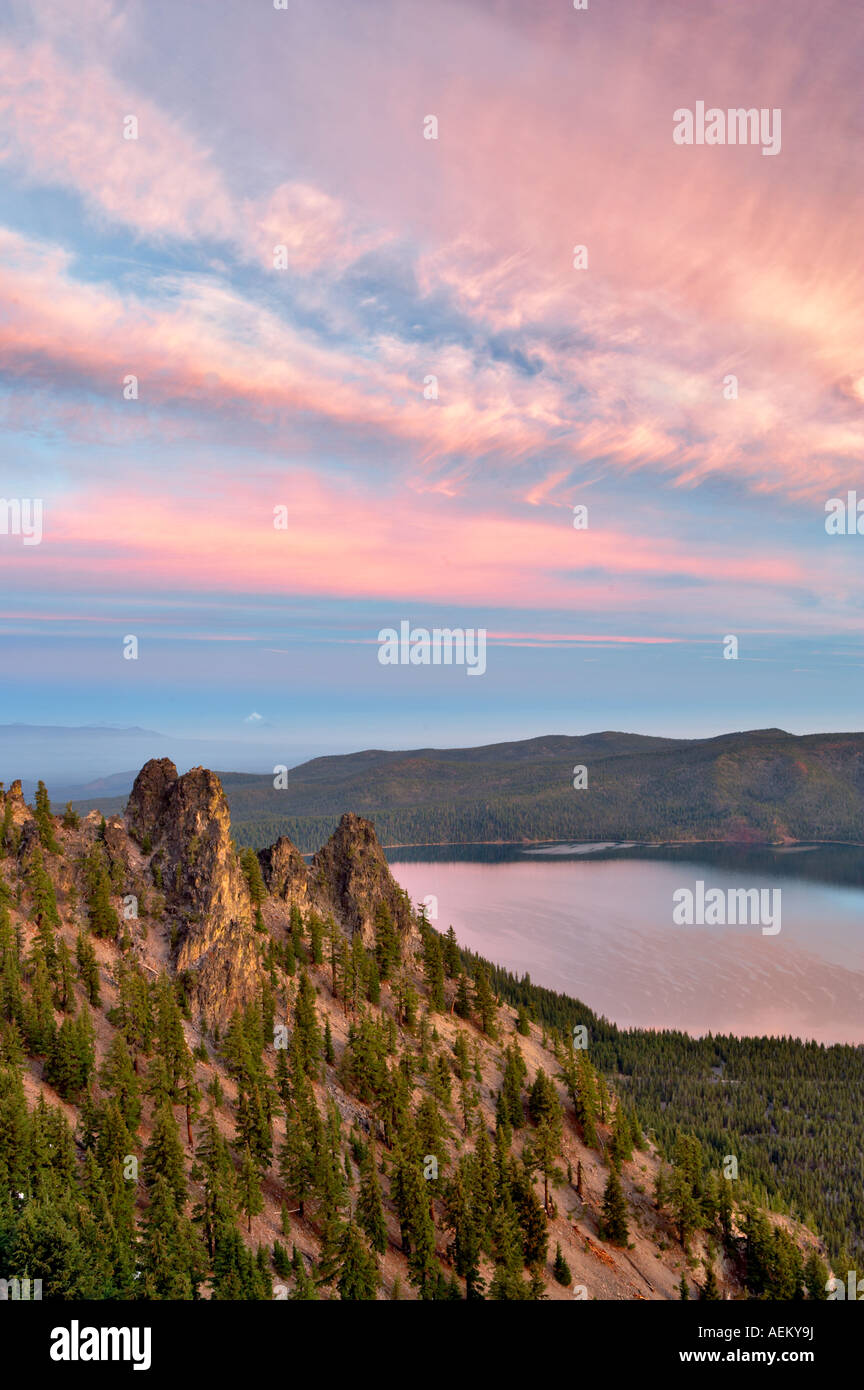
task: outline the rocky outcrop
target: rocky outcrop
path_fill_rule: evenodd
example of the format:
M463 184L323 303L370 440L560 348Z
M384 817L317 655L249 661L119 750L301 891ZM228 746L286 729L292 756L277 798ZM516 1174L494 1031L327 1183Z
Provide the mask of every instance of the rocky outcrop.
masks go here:
M162 826L171 790L179 779L176 767L170 759L159 759L150 760L138 773L126 809L126 821L130 833L141 842L152 837L155 828Z
M129 869L133 863L134 848L127 833L123 818L118 816L112 816L106 823L103 835L103 841L111 864L118 864L125 870Z
M23 863L31 859L40 842L39 830L33 817L23 820L20 836L18 843L17 856L18 860Z
M176 927L175 968L192 974L199 1008L211 1023L223 1027L237 1007L256 999L261 978L259 934L254 929L254 914L246 880L231 837L229 809L221 783L214 773L198 767L179 777L173 763L166 759L150 761L137 776L126 811L126 827L150 861L151 875L165 896L166 908ZM408 899L393 878L371 822L348 813L309 866L287 836L258 853L264 883L275 911L266 915L271 925L280 923L279 910L294 905L335 919L348 934L361 933L365 944L373 944L375 911L383 902L404 937L416 931ZM111 857L123 850L110 824L105 835Z
M254 931L252 907L247 885L230 833L230 816L221 783L213 773L198 766L180 777L173 763L164 759L150 761L137 776L126 811L127 826L143 849L151 854L151 873L165 895L167 911L176 919L176 969L192 974L199 1008L211 1023L223 1028L235 1010L256 999L259 985L259 939Z
M267 892L277 898L297 904L302 910L310 904L310 880L308 866L299 851L288 837L281 836L270 848L257 851Z
M407 898L394 879L371 822L355 814L349 813L343 816L336 831L308 865L291 841L283 835L273 846L257 852L268 893L283 903L297 906L303 911L311 909L325 917L332 916L350 936L360 931L367 946L373 942L375 913L381 903L386 904L397 929L409 934L415 925Z
M287 836L257 854L267 895L259 916L231 834L230 811L220 780L214 773L199 766L180 776L170 759L153 759L143 767L136 778L124 815L104 819L95 809L84 818L76 835L79 856L101 840L116 893L133 888L133 895L155 886L160 915L171 942L173 966L190 977L199 1013L213 1026L223 1029L236 1009L258 1000L263 974L261 961L267 930L282 932L288 925L290 907L333 918L349 936L360 933L365 945L373 945L375 914L383 903L407 947L417 943L418 931L407 896L394 880L372 824L356 814L345 814L334 833L309 865ZM17 780L0 798L17 830L15 844L20 862L30 859L39 845L39 828ZM68 892L75 874L70 867L65 879L55 865L53 871Z
M8 790L5 794L0 791L0 804L4 817L8 814L11 818L12 825L25 826L33 821L32 811L24 799L21 780L16 778L11 784Z
M371 822L350 812L342 817L336 831L313 859L309 870L314 890L327 893L335 917L349 933L361 932L365 945L372 945L375 912L381 902L387 905L394 923L401 932L409 934L414 924L408 897L394 879Z

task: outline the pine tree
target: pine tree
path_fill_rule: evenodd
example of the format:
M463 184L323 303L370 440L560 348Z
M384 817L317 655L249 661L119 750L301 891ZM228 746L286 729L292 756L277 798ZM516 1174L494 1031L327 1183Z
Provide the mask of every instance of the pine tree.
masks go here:
M718 1285L712 1262L706 1260L705 1264L706 1274L705 1282L700 1291L699 1296L701 1300L710 1301L716 1301L721 1298Z
M50 1053L56 1032L50 979L41 944L37 944L32 955L31 966L32 974L29 1000L25 1001L24 1018L24 1035L30 1052L39 1055L46 1055Z
M7 797L5 801L3 820L0 826L0 848L5 856L5 851L12 847L15 839L15 827L13 817L13 804L11 798Z
M294 1031L298 1038L302 1053L304 1069L310 1078L315 1079L320 1075L323 1046L315 1002L315 989L304 971L300 976L298 992L294 1012Z
M809 1298L820 1301L827 1300L828 1295L826 1285L829 1276L827 1268L816 1250L812 1249L809 1253L804 1266L804 1285Z
M374 1254L370 1251L357 1227L353 1222L347 1222L343 1228L337 1246L336 1286L341 1300L370 1301L375 1299L381 1283L380 1273Z
M590 1148L598 1148L598 1139L596 1123L598 1105L597 1092L597 1077L584 1049L580 1049L576 1065L577 1081L576 1111L578 1120L581 1125L584 1143Z
M629 1238L626 1203L617 1170L612 1166L604 1191L600 1229L602 1238L613 1244L625 1246Z
M233 1302L260 1300L272 1296L272 1286L268 1290L269 1279L264 1280L256 1260L244 1244L235 1226L223 1225L217 1228L213 1263L212 1296L216 1299Z
M37 939L41 946L46 966L52 979L56 973L57 952L54 931L60 927L60 919L53 884L45 866L41 848L37 845L33 851L27 877L32 904L32 915L37 924Z
M556 1252L553 1267L553 1271L554 1277L559 1284L566 1287L570 1285L572 1281L572 1275L568 1264L562 1253L560 1243L556 1244Z
M443 1012L445 1007L444 994L444 966L440 938L433 929L427 928L423 935L423 952L424 972L427 988L429 1007L433 1012Z
M530 1166L525 1162L523 1152L523 1162L513 1164L510 1169L509 1183L513 1204L520 1227L523 1259L526 1266L533 1269L542 1267L546 1262L548 1243L548 1225L546 1213L534 1191Z
M126 1040L133 1059L133 1064L137 1073L139 1055L149 1056L154 1036L154 1027L151 992L143 973L136 967L127 966L121 961L119 967L119 1026Z
M304 1215L306 1204L314 1193L318 1157L324 1146L323 1126L312 1088L305 1070L305 1059L301 1040L295 1030L292 1040L290 1062L290 1103L286 1110L286 1134L278 1156L279 1173L289 1192L298 1203L300 1216Z
M385 982L391 979L399 963L400 952L398 936L389 909L385 903L380 903L376 910L374 920L375 955L381 981Z
M310 911L308 919L308 930L311 960L313 965L320 966L324 961L324 936L325 924L316 912ZM304 956L298 951L298 958L302 960ZM297 949L297 944L295 940L295 952Z
M183 1150L170 1104L166 1100L158 1108L154 1117L150 1140L145 1150L142 1165L142 1176L148 1191L152 1191L160 1179L164 1181L170 1190L176 1210L182 1214L187 1200L187 1185Z
M459 973L461 959L460 953L453 926L450 925L444 937L442 945L444 965L447 976L452 979Z
M632 1137L629 1119L619 1101L613 1118L610 1151L614 1164L620 1168L623 1163L631 1161L632 1157Z
M466 1280L466 1299L482 1296L482 1281L479 1274L479 1259L481 1251L481 1239L472 1191L473 1166L471 1157L465 1156L460 1161L453 1178L446 1186L444 1196L445 1208L449 1225L453 1232L453 1239L448 1252L457 1273Z
M661 1160L656 1177L654 1187L654 1199L657 1210L661 1212L669 1200L669 1186L667 1172L665 1166Z
M57 1007L64 1013L71 1011L74 1003L74 980L71 955L65 941L61 938L57 945L57 957L55 1002Z
M44 1069L45 1080L66 1100L74 1100L86 1088L93 1063L92 1031L88 1016L81 1014L74 1020L66 1018L54 1035Z
M475 969L474 982L474 1006L478 1015L481 1031L493 1040L496 1036L496 1026L495 1022L497 1006L489 984L488 974L484 965L478 964Z
M34 817L38 829L40 842L49 853L58 854L62 851L56 838L50 802L44 782L40 780L37 786L34 811Z
M92 934L98 938L114 939L120 934L120 924L118 915L111 902L111 884L107 869L96 846L88 858L87 869L87 879L88 883L87 902L89 923Z
M189 1300L195 1298L205 1271L204 1251L195 1228L176 1203L174 1185L161 1173L155 1172L149 1185L150 1200L143 1222L143 1238L141 1244L141 1296L150 1299Z
M250 1150L246 1147L243 1153L238 1180L239 1200L240 1209L247 1218L247 1232L251 1233L251 1217L260 1213L263 1209L263 1200L259 1175Z
M465 1020L470 1019L472 1010L467 978L463 971L459 975L456 995L454 1003L454 1013L461 1019Z
M430 1211L429 1197L423 1175L423 1158L413 1130L406 1126L394 1157L394 1166L391 1189L400 1223L403 1253L407 1256L410 1280L424 1298L434 1266L435 1232Z
M505 1049L505 1065L500 1094L500 1117L515 1129L519 1129L524 1123L524 1113L522 1095L523 1084L527 1073L527 1068L518 1045L515 1040Z
M235 1174L227 1144L219 1129L212 1107L203 1120L196 1148L196 1162L192 1171L193 1180L202 1184L202 1196L193 1211L192 1220L201 1228L211 1262L214 1256L216 1231L222 1226L233 1223L237 1208Z
M293 1301L318 1301L318 1294L314 1281L308 1273L302 1256L295 1245L292 1250L292 1270L294 1278L294 1288L289 1298Z
M379 1254L384 1254L387 1247L387 1230L383 1209L381 1189L376 1168L374 1146L370 1142L360 1166L360 1185L357 1204L356 1218L359 1225L365 1234L373 1250Z
M261 905L267 896L267 892L261 872L260 863L254 849L248 848L243 850L239 860L246 880L250 898L255 912L255 925L258 930L264 931L264 923L261 911Z

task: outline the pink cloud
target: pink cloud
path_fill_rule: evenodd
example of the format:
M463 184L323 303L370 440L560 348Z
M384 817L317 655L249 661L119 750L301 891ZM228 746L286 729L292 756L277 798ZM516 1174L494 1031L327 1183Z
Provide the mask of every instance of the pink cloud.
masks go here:
M856 31L847 11L832 6L832 74L800 55L825 43L823 19L799 0L737 27L724 5L656 18L630 6L628 24L544 10L522 17L511 7L426 6L402 0L376 46L360 12L325 36L336 119L303 124L326 188L299 177L252 197L238 197L218 157L176 119L93 61L83 71L45 43L0 49L6 163L29 181L76 189L96 213L151 239L224 240L237 260L262 264L283 243L293 272L307 277L310 294L368 249L394 238L418 243L418 282L427 299L447 295L476 328L476 340L434 348L387 331L366 333L353 350L329 345L257 306L213 275L152 282L160 303L77 283L61 252L5 244L17 259L12 316L2 327L2 363L30 385L14 408L21 427L50 411L68 430L205 435L228 413L290 448L302 441L308 418L325 419L352 438L381 435L401 450L403 474L419 494L457 498L485 481L491 456L501 469L542 467L544 480L517 488L527 505L563 501L574 467L615 474L646 470L684 489L723 476L757 491L811 498L856 479L864 446L864 358L860 335L864 290L859 231L864 194L847 177L857 138L853 117L825 99L855 73ZM784 149L776 160L751 149L680 149L670 139L674 108L700 98L784 107ZM285 68L284 129L316 98L306 87L324 60L314 26L299 54L273 29L273 46ZM111 402L126 371L142 377L142 407L117 420L91 400L66 407L39 399L39 380L99 391ZM542 370L527 376L482 347L499 333L512 333ZM90 55L101 25L117 40L119 12L103 0L90 0ZM440 141L422 142L420 112L439 110ZM420 394L428 371L440 378L440 400L430 405ZM576 241L589 247L589 271L573 271L571 253ZM122 117L138 114L142 138L121 140ZM224 75L233 98L242 96L242 65ZM731 372L740 382L738 400L725 400L721 386ZM452 67L452 34L458 25L461 63ZM760 41L770 37L772 61L766 68ZM179 405L184 422L163 413Z
M465 516L444 500L419 512L405 491L385 506L358 487L327 485L315 475L296 472L289 479L222 491L215 486L201 496L188 488L172 498L118 490L71 498L51 508L51 522L34 568L33 581L54 583L62 573L65 588L138 585L201 592L230 588L239 593L299 594L483 604L583 608L612 612L626 603L643 602L653 580L674 577L685 591L690 580L696 592L707 582L733 591L755 585L767 593L805 582L805 570L796 559L779 554L754 556L728 547L690 548L670 540L602 530L576 533L559 522L497 515ZM288 530L274 530L273 508L288 506ZM17 564L12 550L0 551L0 570ZM576 635L538 634L540 640L583 640ZM518 639L520 633L501 633L502 638Z

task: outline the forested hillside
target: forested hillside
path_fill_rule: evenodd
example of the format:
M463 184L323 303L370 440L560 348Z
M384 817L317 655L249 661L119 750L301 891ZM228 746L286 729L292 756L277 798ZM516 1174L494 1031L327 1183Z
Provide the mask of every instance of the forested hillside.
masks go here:
M479 748L404 752L371 751L313 760L289 771L277 789L271 776L222 773L237 842L259 848L285 834L304 852L312 852L334 830L345 806L373 819L383 844L573 839L774 841L798 839L864 841L864 734L823 734L798 737L774 729L701 740L672 740L613 733L574 737L556 736ZM584 767L585 787L574 790L574 768ZM119 810L121 801L106 803Z
M494 990L517 1007L523 1007L552 1031L569 1032L576 1024L588 1027L592 1041L592 1057L603 1073L613 1078L618 1093L630 1100L665 1152L671 1153L681 1125L700 1138L715 1165L732 1153L757 1199L818 1228L825 1236L838 1268L851 1269L864 1257L864 1126L859 1099L864 1089L864 1047L803 1042L795 1038L714 1036L698 1038L672 1031L622 1030L575 1000L518 978L499 967L487 966ZM467 969L479 958L463 950Z
M0 800L0 1278L42 1279L44 1297L72 1299L452 1299L824 1297L827 1272L820 1241L800 1224L761 1209L749 1177L724 1178L715 1155L666 1108L659 1151L644 1119L636 1069L621 1085L605 1074L611 1040L594 1020L584 1038L570 1023L579 1006L506 978L418 919L393 880L370 823L348 814L308 867L287 839L256 855L233 846L224 794L214 774L195 768L183 777L164 759L141 770L124 818L55 816L42 784L30 809L16 783ZM825 1172L826 1188L842 1189L838 1172Z

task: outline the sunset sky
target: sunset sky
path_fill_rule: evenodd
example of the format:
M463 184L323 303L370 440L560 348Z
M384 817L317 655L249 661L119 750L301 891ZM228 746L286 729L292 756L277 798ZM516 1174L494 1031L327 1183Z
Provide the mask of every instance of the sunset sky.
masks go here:
M864 488L864 102L864 12L858 0L595 0L578 13L567 0L292 0L280 11L268 0L10 1L0 31L0 498L43 499L42 544L0 534L0 723L132 725L249 743L251 766L288 744L342 748L458 744L608 728L694 736L771 725L802 731L861 728L863 536L826 535L825 501ZM487 629L487 673L379 666L376 634L404 620ZM782 150L673 143L673 112L697 104L782 110ZM739 661L723 660L724 635L739 636ZM139 637L139 660L122 659L125 635ZM572 527L574 505L588 506L588 530ZM588 269L574 269L574 245L587 247ZM127 376L138 377L138 400L123 399ZM287 507L287 530L273 528L276 506Z

